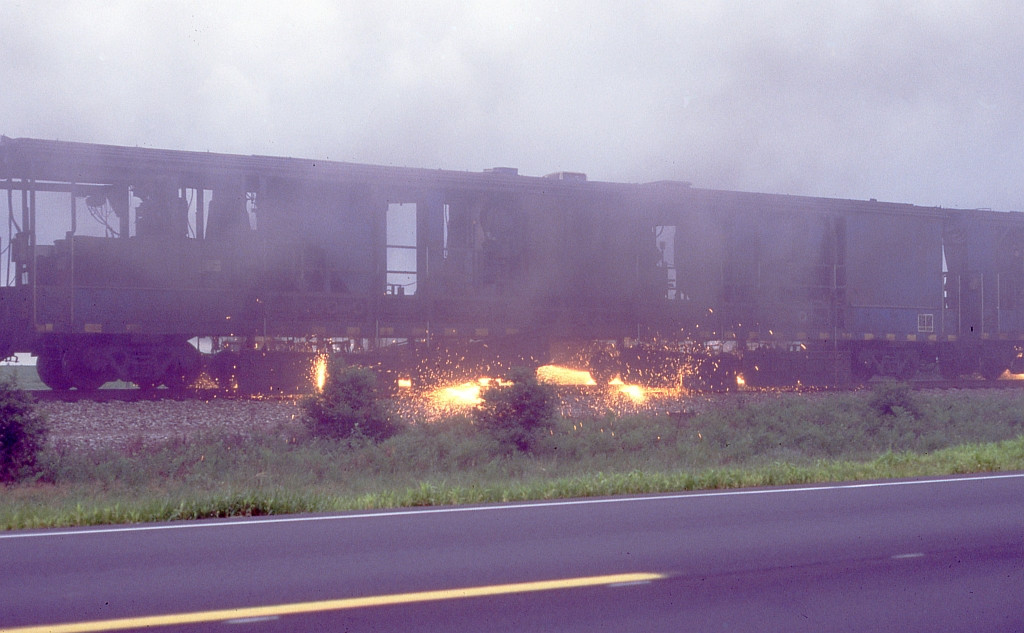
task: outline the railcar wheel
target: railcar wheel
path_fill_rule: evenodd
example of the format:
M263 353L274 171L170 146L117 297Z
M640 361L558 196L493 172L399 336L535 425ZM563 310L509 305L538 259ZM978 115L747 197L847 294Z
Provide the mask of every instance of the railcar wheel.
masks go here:
M980 361L980 374L987 380L996 380L1000 378L1009 365L1000 358L994 355L984 355Z
M982 354L981 349L975 346L967 346L959 344L945 346L939 353L939 368L940 374L944 379L954 380L966 375L970 375L979 372Z
M740 373L741 367L739 360L734 356L730 354L719 354L712 357L710 361L708 386L711 391L718 392L725 392L732 391L737 389L737 375Z
M920 362L920 358L917 350L911 349L899 350L895 353L895 361L894 374L897 379L903 381L909 380L916 376L918 372Z
M953 350L939 353L938 367L940 376L946 380L956 380L962 375L961 367L963 363L958 354Z
M234 390L237 386L237 377L239 362L239 353L226 350L222 350L214 354L209 360L207 364L209 373L219 389L226 390Z
M851 365L851 373L853 378L856 382L865 383L869 381L875 374L875 371L871 364L858 360L854 360Z
M916 350L910 349L886 349L875 351L871 355L873 364L877 369L877 374L886 377L902 381L910 380L918 373L919 356Z
M61 350L47 349L39 353L36 365L36 369L40 379L46 386L53 390L60 391L69 390L72 386L71 380L64 370L63 363L63 354Z
M108 348L102 345L86 345L70 347L63 355L63 369L73 387L81 391L95 391L109 381L117 378L111 367Z
M621 373L618 360L612 353L606 351L602 351L591 356L589 365L591 378L599 385L607 385Z
M852 354L851 373L853 377L857 382L866 383L878 373L878 368L879 360L878 353L873 348L859 348Z
M163 384L169 389L180 392L189 389L200 376L202 369L202 362L200 352L186 342L181 347L174 349L171 353L171 358L163 378Z
M70 381L73 387L80 391L96 391L108 381L103 376L93 373L81 372L72 374Z

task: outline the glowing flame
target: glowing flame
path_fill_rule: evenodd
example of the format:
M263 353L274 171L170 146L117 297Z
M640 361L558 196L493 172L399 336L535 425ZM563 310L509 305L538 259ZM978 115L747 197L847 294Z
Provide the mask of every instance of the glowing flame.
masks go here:
M317 393L322 392L326 383L328 368L328 359L326 355L321 354L314 358L312 370L312 378L315 389Z
M619 392L625 395L635 402L643 402L646 398L646 392L644 388L638 385L623 385L619 387Z
M399 378L397 381L398 388L403 389L410 389L412 386L412 380L409 378Z
M609 384L618 388L618 392L626 396L635 402L643 402L646 398L646 392L645 388L639 385L632 385L624 384L620 378L614 378Z
M596 385L589 372L556 365L546 365L538 368L536 374L539 381L544 383L556 385Z
M746 386L746 382L745 379L742 374L737 374L736 379L737 387L742 388Z
M454 404L459 404L467 406L474 405L480 402L481 385L474 383L464 383L466 384L446 388L442 390L442 395L448 400Z
M439 406L447 408L455 408L472 407L482 402L481 394L482 388L488 386L491 382L491 378L480 378L475 381L471 381L456 385L438 389L431 394L431 399Z

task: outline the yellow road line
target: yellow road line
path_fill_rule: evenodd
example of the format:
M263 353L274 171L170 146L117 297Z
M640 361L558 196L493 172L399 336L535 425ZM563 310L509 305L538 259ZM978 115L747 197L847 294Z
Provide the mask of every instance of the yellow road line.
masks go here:
M650 573L621 574L495 585L362 597L310 602L150 616L0 629L0 633L82 633L151 627L183 625L249 618L259 618L380 606L546 591L615 584L644 582L664 578L664 574Z

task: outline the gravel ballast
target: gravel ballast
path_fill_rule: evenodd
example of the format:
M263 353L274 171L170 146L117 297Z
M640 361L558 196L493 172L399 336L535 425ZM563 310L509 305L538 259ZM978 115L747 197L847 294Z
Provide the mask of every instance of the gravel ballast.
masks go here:
M246 436L271 433L285 433L301 424L298 400L160 400L162 401L113 402L41 402L37 408L48 418L49 440L54 446L97 449L108 448L116 449L171 440L192 439L209 434L222 434Z

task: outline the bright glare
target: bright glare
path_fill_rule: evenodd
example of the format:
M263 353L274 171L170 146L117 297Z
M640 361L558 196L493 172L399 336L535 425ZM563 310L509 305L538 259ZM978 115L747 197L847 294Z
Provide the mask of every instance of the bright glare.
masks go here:
M318 393L322 392L326 383L328 364L328 360L326 355L321 354L314 358L312 370L312 377L315 388Z
M638 385L628 385L622 384L618 386L619 392L625 395L635 402L641 402L645 400L646 396L646 392L644 388Z
M482 387L488 385L491 379L478 379L480 380L466 382L458 385L441 388L434 391L431 397L439 406L446 407L469 407L474 406L482 402L481 393Z
M737 374L736 379L737 386L740 388L745 387L746 385L745 379L742 374Z
M589 372L556 365L545 365L538 368L536 372L538 381L549 384L573 386L574 385L596 385Z
M620 378L617 377L610 382L609 385L617 387L619 393L625 395L635 402L643 402L646 397L646 392L645 388L639 385L628 385L622 382Z

